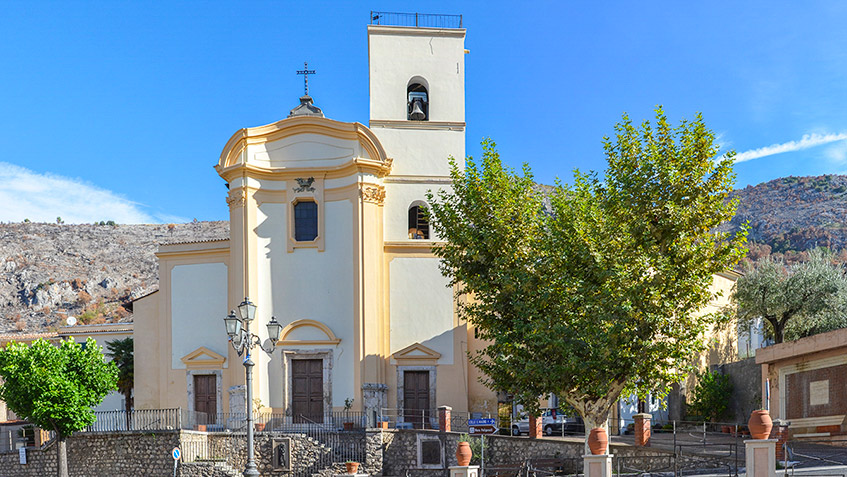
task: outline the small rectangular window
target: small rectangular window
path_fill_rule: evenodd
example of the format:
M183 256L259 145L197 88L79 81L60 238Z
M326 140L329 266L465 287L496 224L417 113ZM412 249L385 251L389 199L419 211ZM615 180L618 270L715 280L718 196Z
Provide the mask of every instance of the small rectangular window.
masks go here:
M317 237L318 231L317 203L310 201L299 202L294 205L294 214L295 236L295 241L312 241Z

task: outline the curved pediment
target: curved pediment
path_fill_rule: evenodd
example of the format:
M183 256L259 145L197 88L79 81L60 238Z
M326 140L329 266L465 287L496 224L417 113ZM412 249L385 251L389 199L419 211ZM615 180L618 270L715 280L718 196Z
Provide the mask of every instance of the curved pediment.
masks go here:
M227 181L240 174L245 169L255 175L278 175L282 173L314 173L320 171L367 170L384 177L390 170L391 162L379 141L370 129L359 123L347 123L319 117L297 116L259 127L242 129L232 136L222 151L216 170Z
M307 319L301 319L293 322L284 327L280 334L280 340L277 344L286 345L337 345L341 341L328 326L318 321Z

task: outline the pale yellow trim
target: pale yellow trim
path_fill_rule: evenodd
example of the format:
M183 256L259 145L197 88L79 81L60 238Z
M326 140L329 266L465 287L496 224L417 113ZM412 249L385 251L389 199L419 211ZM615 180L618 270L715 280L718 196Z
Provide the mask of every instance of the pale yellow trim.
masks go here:
M207 255L211 256L223 254L228 255L230 251L230 244L228 239L224 241L220 241L203 243L204 242L184 244L161 245L155 255L160 259L166 258L171 259L186 257L184 258L194 257L200 255Z
M328 344L335 345L342 342L327 325L318 321L309 319L300 319L288 324L280 333L281 338L278 344L287 345L299 345ZM288 340L286 339L291 332L298 328L307 326L320 329L328 338L325 340Z
M201 346L183 357L181 359L188 369L196 369L200 368L207 369L221 369L227 358L205 347ZM208 358L198 359L202 356L208 356Z
M467 123L463 122L431 121L419 121L397 120L377 120L373 119L369 123L371 128L411 129L422 130L442 130L463 132Z
M346 163L331 167L310 167L277 169L261 167L251 164L244 164L240 163L220 170L219 173L228 183L243 173L245 178L275 180L290 180L298 177L322 175L327 179L334 179L346 177L358 173L369 173L381 177L388 175L392 169L393 159L389 158L383 162L366 158L356 157Z
M354 201L360 186L358 183L353 183L348 185L340 187L325 189L324 194L325 201L332 201L349 200Z
M411 239L406 241L388 241L384 242L384 251L388 254L401 254L405 256L409 256L409 254L415 254L422 257L436 257L432 252L432 247L443 245L444 242L421 239L413 240Z
M452 185L452 181L449 176L429 176L407 175L399 176L401 175L394 175L383 178L383 182L387 184L391 183L402 184L421 184L444 185Z
M414 362L429 360L437 360L441 357L440 353L425 346L420 343L414 343L392 354L392 358L398 361L404 360L416 361ZM409 354L415 351L423 353L423 355L411 355Z

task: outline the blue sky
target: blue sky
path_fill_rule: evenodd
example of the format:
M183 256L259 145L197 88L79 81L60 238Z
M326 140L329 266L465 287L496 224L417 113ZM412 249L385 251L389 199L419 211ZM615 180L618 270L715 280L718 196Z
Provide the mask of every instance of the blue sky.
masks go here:
M674 123L699 111L724 144L747 159L736 166L739 187L784 176L847 173L847 2L614 2L416 2L375 0L371 2L117 2L3 2L0 51L0 221L40 220L141 222L228 219L224 185L213 169L224 143L239 128L270 123L285 117L302 92L302 77L294 74L306 60L318 73L310 78L312 96L329 118L368 123L367 24L370 10L463 14L466 29L467 153L478 156L482 137L492 136L508 164L530 163L539 182L552 183L557 175L568 181L574 168L603 170L602 139L626 111L636 120L651 117L653 108L661 103Z

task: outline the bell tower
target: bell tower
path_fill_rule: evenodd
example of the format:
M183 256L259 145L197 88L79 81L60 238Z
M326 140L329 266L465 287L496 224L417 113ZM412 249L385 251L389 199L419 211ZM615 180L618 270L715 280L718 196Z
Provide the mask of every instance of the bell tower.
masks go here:
M372 12L372 23L368 26L370 97L370 127L380 140L394 161L391 177L404 177L421 179L425 177L442 179L448 175L447 157L452 156L461 160L465 152L465 132L464 47L465 29L461 28L461 15L400 14Z

